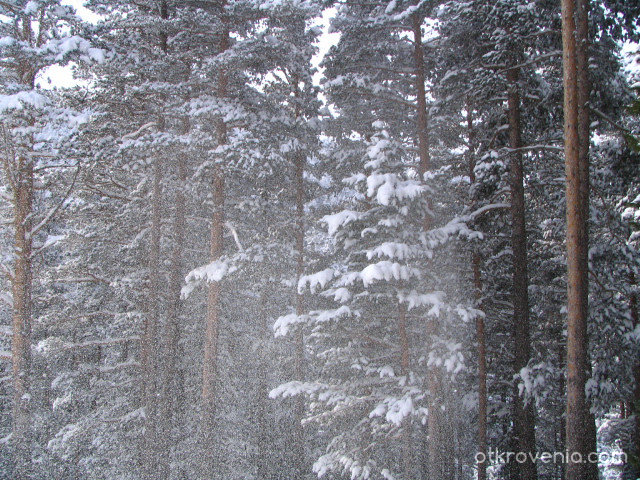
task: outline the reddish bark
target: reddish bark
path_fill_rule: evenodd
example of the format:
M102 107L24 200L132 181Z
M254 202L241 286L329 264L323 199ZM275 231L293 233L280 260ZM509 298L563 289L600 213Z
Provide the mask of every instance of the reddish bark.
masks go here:
M26 480L30 477L32 466L31 460L32 414L30 387L31 365L32 299L32 240L31 235L32 223L34 171L32 159L19 158L17 164L17 175L14 194L14 240L15 258L13 284L13 305L12 324L13 328L12 351L14 397L13 402L13 433L14 467L13 478L17 480Z
M218 379L218 344L221 309L221 282L210 282L208 288L206 324L205 329L203 370L202 377L201 443L202 460L201 469L204 479L212 476L216 466L215 418L217 397L216 390ZM213 184L213 196L214 210L212 218L210 241L210 261L215 262L222 257L224 246L223 238L224 220L225 184L224 165L219 162L215 165ZM218 74L217 97L223 98L227 97L228 79L228 73L224 67L219 67ZM230 48L230 37L226 18L223 14L223 29L220 34L219 53L223 53ZM221 146L227 144L227 125L221 117L216 123L217 144ZM226 2L221 2L222 9Z
M513 299L514 309L512 334L514 345L514 373L519 374L522 368L526 367L530 358L531 347L530 342L528 280L527 240L525 210L523 160L521 132L519 82L519 68L512 68L507 71L509 136L510 146L513 150L510 165L510 174L513 264ZM514 430L520 452L535 454L535 422L532 402L525 404L516 388L514 395ZM530 460L518 465L519 480L535 480L537 476L535 463Z
M421 27L422 23L422 16L417 13L411 16L411 25L414 38L414 68L417 108L417 125L419 160L418 170L421 180L424 180L424 175L431 166L429 135L428 114L426 99L426 77ZM441 437L442 429L442 415L440 407L441 387L440 372L434 367L428 372L429 412L427 420L428 450L427 477L433 480L442 480L445 467L444 441ZM437 318L428 318L426 328L432 345L438 334L439 327ZM425 214L423 222L423 230L429 231L431 223L429 215Z
M568 317L567 332L567 400L566 423L566 449L570 456L565 473L567 480L597 480L597 468L592 464L572 461L571 454L578 453L585 459L591 451L595 451L595 428L585 393L585 387L590 370L587 327L588 315L588 205L589 201L588 172L589 128L588 105L589 91L587 65L588 10L586 0L562 0L563 71L564 91L564 116L567 216Z
M173 442L172 430L174 417L182 409L180 403L184 393L182 384L179 380L179 360L182 356L182 350L179 342L181 337L180 316L182 307L181 292L181 287L184 277L182 252L184 248L185 226L185 207L186 165L184 156L178 154L177 163L176 192L174 201L175 207L173 218L173 240L169 278L169 298L166 323L163 335L164 344L162 349L164 357L162 373L162 393L160 409L160 418L162 433L160 440L161 444L161 451L158 474L159 479L164 480L170 478L171 446ZM189 123L185 119L185 134L189 129Z
M420 163L419 170L422 176L427 171L430 165L430 148L428 126L428 113L426 99L426 89L425 85L426 79L424 59L424 51L422 41L422 34L421 30L422 18L419 14L415 14L411 17L412 23L412 28L414 39L414 68L417 108L418 147ZM425 225L426 230L429 225Z

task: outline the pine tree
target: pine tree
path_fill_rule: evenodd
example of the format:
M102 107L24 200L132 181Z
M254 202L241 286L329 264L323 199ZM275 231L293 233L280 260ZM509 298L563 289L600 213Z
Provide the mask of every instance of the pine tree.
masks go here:
M68 138L73 118L72 112L55 106L54 101L37 87L36 78L46 67L66 63L73 57L86 60L102 58L102 52L94 48L83 38L74 34L79 21L70 7L63 7L57 2L5 2L0 7L0 13L10 20L0 23L2 35L2 60L5 67L2 80L1 112L3 117L5 153L3 157L5 180L10 189L14 212L14 261L12 277L12 322L13 406L12 415L13 423L14 479L29 478L33 471L31 462L33 436L32 358L31 354L34 311L33 284L33 258L38 251L33 241L60 209L61 205L52 207L40 217L41 209L33 202L38 202L41 195L37 190L36 181L57 156L55 137L61 133Z
M574 459L573 454L578 453L584 458L595 448L595 429L585 393L589 362L587 329L588 307L588 232L587 228L589 207L589 120L588 105L590 89L587 76L588 10L586 2L562 2L563 26L563 58L565 93L565 157L567 173L567 248L568 272L567 391L566 438L570 460L567 466L566 479L597 478L597 472Z

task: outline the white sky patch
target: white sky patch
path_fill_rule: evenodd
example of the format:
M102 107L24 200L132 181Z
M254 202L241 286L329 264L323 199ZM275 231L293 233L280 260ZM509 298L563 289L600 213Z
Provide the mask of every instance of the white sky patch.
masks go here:
M76 79L73 75L73 67L71 63L70 65L64 66L54 65L44 69L39 73L36 79L36 83L39 87L44 89L65 88L69 88L77 86L87 86L88 82ZM96 14L84 6L86 0L61 0L62 4L71 6L75 9L77 14L85 21L95 25L102 17Z
M62 0L61 3L67 5L69 5L75 8L76 12L83 20L93 24L96 24L102 17L88 9L84 6L85 2L84 0Z
M322 15L315 24L322 28L322 33L317 41L318 51L312 59L312 65L319 70L313 75L313 81L315 85L319 85L324 75L324 70L319 66L331 47L337 44L340 38L340 32L329 33L330 20L336 15L336 8L330 8L323 11ZM60 88L67 88L79 85L83 83L74 78L71 67L52 66L42 71L38 77L37 83L40 87L45 89ZM95 24L102 18L84 6L85 0L63 0L62 3L73 6L76 10L77 14L84 20ZM321 99L325 104L326 100L321 93Z
M340 32L329 33L330 20L336 15L336 8L330 8L323 11L322 16L317 20L317 25L322 27L322 33L319 37L317 42L318 50L317 54L312 59L312 65L319 70L313 75L313 81L315 85L319 85L324 75L324 69L319 66L331 47L337 44L340 38Z
M65 66L55 65L50 66L42 70L36 77L36 86L45 90L51 90L57 88L70 88L79 86L86 87L90 86L91 82L74 77L73 72L74 63Z
M331 19L336 15L336 8L332 7L324 10L321 16L314 21L311 25L321 27L322 31L318 38L316 45L318 49L317 53L311 58L311 65L318 70L313 74L312 81L314 85L319 86L324 75L324 69L320 65L330 48L338 43L341 34L339 32L329 33ZM267 73L262 82L252 84L258 91L263 92L264 82L275 81L274 75L278 75L278 71ZM320 91L319 97L323 105L327 104L325 95Z
M78 85L78 81L73 76L72 68L69 66L65 66L53 65L42 70L38 75L36 79L36 83L39 87L44 89L63 88L69 88Z

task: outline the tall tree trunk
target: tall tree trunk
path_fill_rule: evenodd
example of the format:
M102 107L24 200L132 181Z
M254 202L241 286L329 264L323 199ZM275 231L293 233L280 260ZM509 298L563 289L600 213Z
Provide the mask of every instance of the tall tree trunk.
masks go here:
M555 451L565 451L566 441L566 432L564 422L560 425L555 425L559 432L556 436L557 440L557 447ZM559 341L557 346L558 350L557 353L558 363L563 370L566 362L565 347ZM565 462L557 462L556 475L560 478L564 478L565 474L566 466ZM566 388L565 378L561 377L559 381L559 391L560 392L559 398L563 398ZM562 413L558 412L559 418L562 418Z
M422 17L418 12L411 16L411 24L414 40L413 57L417 107L417 125L419 160L418 172L422 181L424 181L424 175L429 168L431 162L429 137L428 114L426 99L424 52L422 41ZM437 367L432 367L428 373L428 390L430 396L427 423L427 439L428 459L426 477L432 480L442 480L443 459L441 453L442 446L440 437L441 413L438 399L440 395L440 378ZM438 334L438 323L436 318L428 318L427 323L427 332L432 346ZM424 215L423 228L426 232L431 228L429 215Z
M221 282L211 282L208 287L207 310L205 333L201 399L202 403L201 413L202 417L201 426L201 446L202 462L201 466L202 478L208 480L215 476L217 448L215 440L216 389L218 380L218 344L221 303ZM224 246L223 239L225 188L224 165L219 162L215 165L213 184L213 195L214 209L211 228L210 253L210 261L215 262L221 258ZM223 26L220 35L219 54L224 53L230 46L230 36L228 26L228 21L223 11L226 2L222 1L220 5ZM219 67L218 74L217 97L223 98L227 97L228 79L228 73L224 67ZM219 118L216 123L216 133L218 146L227 145L227 127L223 118Z
M158 477L162 480L170 479L170 466L173 437L173 423L176 412L183 410L179 406L183 393L178 382L179 372L179 362L182 357L180 317L182 307L181 292L181 287L184 276L182 252L184 248L185 228L185 192L187 171L184 155L178 155L177 162L175 205L173 220L173 241L169 279L169 298L165 331L162 337L166 341L163 349L164 357L162 376L162 394L160 406L160 421L162 422L161 451ZM188 120L185 120L184 133L188 133L189 127Z
M296 228L295 239L296 261L295 306L296 315L300 316L304 314L304 295L297 288L297 281L304 275L305 265L305 253L304 249L305 237L305 218L304 207L305 201L304 174L306 159L304 151L299 150L294 153L294 181L296 208ZM297 480L304 478L306 466L306 443L304 429L302 424L304 416L305 406L304 397L298 394L294 399L294 432L292 453L294 454L294 475ZM300 382L305 380L305 349L303 328L299 328L295 334L294 340L295 344L294 375ZM293 94L295 99L294 112L295 118L298 122L301 116L299 78L295 72L292 78Z
M582 284L582 297L585 303L586 319L588 323L588 263L589 233L588 224L590 215L589 208L590 184L589 174L590 126L590 112L589 107L591 87L588 70L589 54L589 0L578 0L576 15L576 54L578 114L580 179L580 201L584 223L581 234L582 238L580 243L584 245L581 264L587 267L583 272L585 280ZM585 439L585 450L589 452L597 452L597 430L594 416L590 410L590 400L586 398L587 432ZM586 466L586 475L585 480L595 480L599 479L598 464L590 461ZM592 368L588 347L588 330L587 332L585 350L586 358L585 362L587 379L591 377Z
M407 306L403 303L399 303L398 326L398 334L400 342L400 374L406 378L406 385L409 385L410 361L410 349L409 338L407 330ZM413 450L412 442L411 421L410 417L405 418L405 425L402 436L402 465L404 474L404 478L409 479L413 478L414 473Z
M163 177L161 161L158 157L154 164L154 170L152 204L152 218L150 259L150 290L149 295L150 313L145 330L143 347L146 351L143 357L144 361L146 391L145 406L145 479L156 480L162 475L163 466L167 457L164 453L167 432L157 435L164 425L162 411L163 401L162 383L158 381L158 374L162 374L164 370L160 364L164 359L158 354L163 343L158 339L160 321L161 303L160 257L162 230L162 219L161 208L163 201L162 183ZM165 32L161 31L159 35L159 47L166 56L168 50L168 38ZM168 19L168 9L166 0L161 0L159 7L159 15L162 20ZM164 129L164 118L161 117L158 122L159 128Z
M487 463L486 459L487 451L487 369L486 350L485 317L478 315L476 319L477 358L478 364L478 421L476 437L478 454L482 454L482 461L477 462L477 480L487 480ZM468 147L468 161L470 185L474 185L476 181L474 147L475 149L475 133L473 127L473 108L470 102L467 102L467 125L469 146ZM481 258L478 252L474 251L472 255L472 266L475 302L478 309L483 310L483 287L481 273Z
M147 314L145 318L141 352L143 373L145 416L145 430L142 454L144 477L150 480L156 480L156 469L158 462L158 444L157 429L158 417L157 413L158 397L158 384L157 380L158 366L158 327L160 312L160 292L161 288L160 271L161 226L162 182L162 171L161 160L157 158L154 163L153 170L153 182L151 204L152 208L151 221L151 240L149 254L149 285Z
M487 407L488 403L487 398L487 364L486 345L485 318L479 314L476 318L476 333L478 365L478 422L476 438L477 440L477 452L482 454L482 461L477 463L478 474L477 480L486 480L487 476ZM478 308L483 310L482 299L481 259L478 253L474 251L472 260L474 283L476 299L479 303Z
M269 420L268 385L266 372L268 367L262 363L261 367L265 369L260 372L258 383L258 403L256 411L257 431L257 456L256 467L257 479L266 480L272 477L272 471L271 467L273 454L272 445L269 445L269 434L273 431L271 423ZM270 330L270 335L273 335Z
M202 421L200 426L202 435L203 459L203 471L208 475L212 475L215 468L215 439L214 435L215 425L216 399L216 391L218 372L218 350L221 292L220 282L211 282L208 287L206 324L205 333L201 399L202 403ZM223 250L224 200L224 175L221 166L216 166L213 182L213 190L214 210L211 230L210 261L213 262L221 258Z
M589 91L587 65L588 13L586 0L562 0L563 79L564 83L564 120L567 214L568 317L567 334L567 400L566 423L566 449L569 455L566 473L566 480L597 480L597 468L582 462L595 447L595 429L585 392L585 387L590 369L588 354L588 207L589 201L588 172L589 129L588 104Z
M33 159L22 157L18 159L16 183L14 194L14 247L15 259L13 283L13 309L12 324L13 328L12 351L14 397L13 402L13 427L14 467L13 478L17 480L25 480L31 477L32 464L31 459L32 415L30 385L31 369L32 296L32 240L31 236L33 205Z
M271 369L273 359L267 346L273 340L273 332L270 326L270 317L267 305L270 291L268 282L263 287L261 294L258 316L261 348L258 366L258 378L256 418L257 453L256 466L257 480L267 480L273 477L272 465L274 465L273 459L274 455L273 446L269 444L270 434L274 431L272 422L270 420L270 405L268 396L269 390L269 377L267 372ZM265 220L264 227L268 224Z
M639 359L633 368L635 385L630 405L634 406L633 411L635 419L634 437L632 443L631 450L636 459L640 459L640 361ZM640 316L638 310L638 298L635 290L631 295L629 304L633 328L637 329L640 322ZM634 287L638 286L635 275L631 272L630 279L630 284ZM621 414L622 418L627 418L626 409L623 402L621 402ZM640 476L640 466L636 466L636 475Z
M414 68L417 108L418 145L420 162L419 171L423 176L430 166L430 150L428 120L428 115L426 99L426 89L425 85L426 79L421 27L422 23L422 16L418 14L414 14L411 18L412 22L412 28L414 39L414 48L413 52L414 60ZM424 228L428 230L428 223Z
M510 166L512 234L513 266L513 300L514 308L513 323L514 373L519 374L522 368L526 367L529 361L531 351L529 325L529 315L527 242L524 189L523 160L521 135L519 82L519 68L512 68L507 71L508 91L508 113L510 146L513 150ZM516 387L514 394L514 425L519 451L535 455L535 421L532 401L525 404ZM535 480L537 476L535 463L529 460L518 465L520 480Z
M305 236L304 203L305 199L304 188L304 171L305 157L303 152L296 152L295 157L296 219L296 280L300 279L304 273L304 246ZM294 416L295 428L294 447L293 451L295 455L294 464L295 480L301 480L304 476L306 463L305 458L305 438L302 423L305 407L303 395L297 395L294 400ZM295 377L300 381L304 381L305 376L304 355L304 338L303 329L299 328L296 332L295 339ZM296 315L304 315L304 295L298 291L296 282L296 292L295 296L296 304ZM297 81L296 83L296 94L297 92Z

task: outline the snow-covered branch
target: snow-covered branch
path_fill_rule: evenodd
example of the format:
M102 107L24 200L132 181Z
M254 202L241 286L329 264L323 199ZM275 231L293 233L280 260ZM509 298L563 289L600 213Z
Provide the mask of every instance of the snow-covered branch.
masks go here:
M513 152L523 151L546 150L556 151L563 152L565 147L554 145L544 145L540 144L538 145L534 145L526 146L518 148L506 148L505 150L510 153Z
M140 134L145 130L152 128L152 127L157 126L157 122L150 122L143 125L135 131L124 135L121 140L126 140L131 139L136 137Z
M75 173L71 183L67 191L60 202L50 210L46 216L33 228L29 234L30 237L32 237L50 222L67 201L73 190L80 171L80 165L78 165Z
M498 209L509 209L511 205L507 203L496 203L492 204L485 205L477 209L469 214L467 218L474 220L478 217L490 211Z
M224 225L230 232L233 237L239 251L242 252L244 251L243 246L241 245L237 231L233 225L232 223L227 221Z

